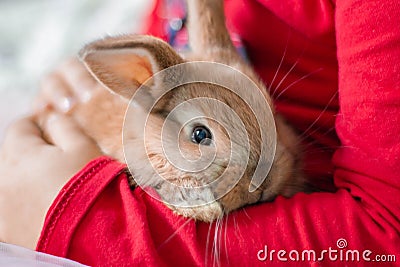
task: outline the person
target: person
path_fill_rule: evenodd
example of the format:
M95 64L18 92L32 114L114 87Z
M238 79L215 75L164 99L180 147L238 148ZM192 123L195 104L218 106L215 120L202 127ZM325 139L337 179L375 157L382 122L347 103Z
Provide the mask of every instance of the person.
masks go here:
M315 179L332 174L336 192L300 193L289 199L278 197L274 202L255 205L230 214L218 224L208 224L185 219L171 212L164 204L157 201L138 188L130 191L123 165L107 157L100 156L94 145L71 120L59 114L51 126L44 129L54 141L49 144L42 140L38 128L28 119L20 121L10 129L2 149L0 167L0 239L33 248L46 253L69 258L92 266L170 266L192 266L217 265L221 266L277 265L287 262L303 265L316 263L325 266L341 264L364 265L368 262L387 261L393 264L399 260L400 228L400 107L400 71L398 64L400 59L398 15L400 8L396 0L362 1L304 1L228 0L225 9L230 27L240 35L255 69L265 81L271 81L277 107L298 129L309 133L302 139L313 148L306 157L306 171ZM58 90L71 93L79 87L79 80L88 77L71 64L58 73L61 81L68 81ZM162 5L159 1L155 7L148 32L158 34L160 24L156 16ZM69 179L90 158L91 162ZM336 135L333 126L340 140L340 145L337 149ZM73 73L77 79L66 78Z
M47 211L55 198L69 178L85 166L87 162L102 155L95 143L81 131L74 121L65 115L53 113L46 118L44 130L49 140L43 138L42 131L35 122L34 118L23 118L12 124L7 131L1 150L0 157L1 161L0 166L0 212L1 216L0 225L0 240L34 249Z

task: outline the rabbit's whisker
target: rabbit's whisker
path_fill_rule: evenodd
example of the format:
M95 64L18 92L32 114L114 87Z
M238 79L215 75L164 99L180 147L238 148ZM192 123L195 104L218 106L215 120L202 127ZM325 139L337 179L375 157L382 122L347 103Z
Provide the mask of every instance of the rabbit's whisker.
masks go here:
M277 86L275 86L273 91L271 95L271 96L274 100L276 93L277 95L278 91L279 88L283 83L289 75L297 65L302 57L307 47L305 46L302 51L299 55L296 60L292 66L283 77L280 81Z
M179 232L180 231L192 221L194 221L194 219L192 218L187 218L185 222L177 229L162 243L161 243L157 249L158 250L160 250L163 246L174 238Z
M208 266L208 261L209 251L209 247L211 232L212 223L209 223L209 227L208 230L206 243L205 254L205 266Z
M311 132L309 132L312 128L319 120L329 107L329 106L331 103L335 98L338 93L337 90L332 96L331 98L325 106L323 110L321 111L319 115L309 127L305 130L303 132L299 137L298 142L299 143L305 140L305 138L318 130L320 128L315 129Z
M286 79L294 68L295 68L299 61L299 59L296 60L296 61L288 71L283 77L281 80L275 88L273 95L272 93L272 98L275 98L275 95L277 91L282 84Z
M289 42L291 36L290 31L289 33L286 44L284 51L279 64L271 82L270 83L269 87L267 89L269 93L270 91L272 86L277 76L277 75L279 72L284 60L286 55Z
M324 69L321 67L307 74L306 74L293 82L283 89L275 98L275 100L280 99L278 98L284 94L284 92L285 92L293 86L303 80L320 71Z
M227 244L227 234L228 224L229 212L225 217L225 221L224 238L224 243L225 251L225 255L228 265L229 265L228 247Z

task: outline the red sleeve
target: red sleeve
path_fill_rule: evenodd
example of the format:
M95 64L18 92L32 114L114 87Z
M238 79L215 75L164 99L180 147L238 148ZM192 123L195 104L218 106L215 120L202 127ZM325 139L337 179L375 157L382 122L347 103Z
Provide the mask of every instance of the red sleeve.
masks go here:
M395 228L377 210L377 214L369 214L373 209L367 209L357 201L345 189L333 194L324 193L309 195L299 194L291 199L278 198L275 202L249 207L244 211L235 212L226 217L219 226L189 221L172 213L165 205L155 200L139 188L132 192L129 188L126 175L122 173L123 165L106 158L101 158L92 162L66 185L48 212L41 236L37 246L38 251L72 259L81 263L93 266L167 266L173 264L177 266L203 266L216 260L217 250L221 266L242 266L280 263L276 253L280 250L285 250L287 255L280 255L288 260L290 251L297 250L301 261L302 250L315 250L317 260L323 251L332 248L332 258L340 256L336 242L343 237L348 244L347 249L363 251L368 249L372 251L371 259L376 255L398 253L398 235ZM339 257L332 263L325 252L322 262L325 266L336 265Z
M143 192L140 188L130 191L125 174L121 173L123 166L107 158L101 158L91 163L66 185L50 209L37 248L38 250L97 266L171 266L194 266L215 265L217 260L221 266L281 265L283 259L305 265L302 259L310 254L321 260L317 265L329 266L348 265L366 265L365 256L372 261L393 254L399 262L400 232L400 65L400 36L399 19L400 7L397 0L375 1L337 0L335 21L339 77L340 110L336 122L336 129L343 146L336 151L333 161L336 167L334 178L338 191L333 193L298 194L289 200L279 196L274 202L252 206L228 215L219 223L210 225L186 220L174 214L166 207ZM276 13L292 10L292 6L274 10L270 5L280 5L283 1L263 1L259 0L250 5L253 10L240 8L245 23L248 14L260 14L262 8L266 7ZM318 107L318 101L327 102L323 93L319 94L317 90L330 89L326 73L312 82L321 82L319 87L312 87L319 98L295 102L304 104L304 110L311 106ZM329 26L317 28L304 39L329 41ZM333 17L333 4L329 1L315 1L314 12L331 12ZM307 27L300 23L296 32L300 37ZM346 261L346 257L359 254L359 261ZM259 61L257 66L260 73L269 73ZM294 15L281 14L279 20L293 19ZM302 66L311 66L309 57ZM287 94L287 100L299 91ZM307 88L307 82L297 89ZM243 2L230 0L231 4ZM305 15L310 14L298 8ZM320 59L329 61L330 57ZM299 4L304 1L293 1Z

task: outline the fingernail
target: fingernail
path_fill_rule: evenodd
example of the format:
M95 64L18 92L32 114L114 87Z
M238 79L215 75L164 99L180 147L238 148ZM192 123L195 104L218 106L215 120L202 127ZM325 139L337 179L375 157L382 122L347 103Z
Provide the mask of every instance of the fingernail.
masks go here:
M43 101L36 101L33 106L33 110L37 112L41 112L47 109L48 107L49 109L49 104Z
M74 103L74 99L71 97L63 97L59 103L58 104L59 109L63 112L66 113L72 109Z
M47 104L45 103L37 103L35 107L34 108L35 110L40 112L45 110L47 108Z
M47 118L46 124L49 125L50 125L59 118L59 115L55 113L50 113Z
M92 94L88 91L86 90L81 93L80 94L80 98L83 103L86 103L90 101L92 97Z

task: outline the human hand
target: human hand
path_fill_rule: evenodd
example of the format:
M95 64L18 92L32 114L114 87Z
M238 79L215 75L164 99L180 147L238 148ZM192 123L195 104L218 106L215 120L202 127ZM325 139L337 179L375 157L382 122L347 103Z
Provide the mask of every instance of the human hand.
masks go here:
M40 234L44 221L46 213L58 193L67 181L88 162L101 154L94 142L81 131L74 121L63 115L50 114L44 121L43 132L49 140L45 141L41 131L32 118L21 119L13 124L6 133L5 139L0 151L0 240L29 248L34 249Z
M98 90L104 90L104 87L100 83L96 81L83 64L76 58L71 58L62 64L54 71L45 76L41 82L39 95L34 102L34 108L36 112L48 108L56 110L62 113L67 113L78 104L88 102Z

